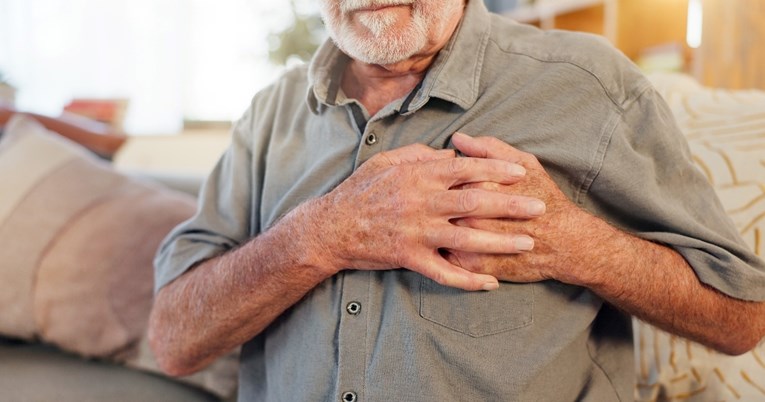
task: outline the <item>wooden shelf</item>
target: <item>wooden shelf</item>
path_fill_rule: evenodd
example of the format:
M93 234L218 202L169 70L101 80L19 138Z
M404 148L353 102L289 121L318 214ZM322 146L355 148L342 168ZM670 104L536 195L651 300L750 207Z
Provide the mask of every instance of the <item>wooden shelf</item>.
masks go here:
M545 29L567 29L584 31L603 35L613 43L616 43L616 21L618 17L618 0L537 0L534 4L520 7L505 14L507 16L519 22L533 24Z
M544 29L560 29L587 32L602 35L631 59L637 60L643 52L654 47L670 44L674 44L685 48L685 35L688 0L538 0L532 5L524 6L504 14L519 22L532 24Z
M535 4L523 6L506 13L507 16L519 22L526 23L532 23L564 14L589 8L595 6L604 4L605 0L538 0Z

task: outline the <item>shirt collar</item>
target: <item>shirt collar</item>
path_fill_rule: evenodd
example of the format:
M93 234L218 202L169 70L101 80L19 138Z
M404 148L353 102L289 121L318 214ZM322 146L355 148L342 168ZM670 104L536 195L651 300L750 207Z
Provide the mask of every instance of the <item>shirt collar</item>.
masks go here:
M309 108L313 113L317 114L321 105L332 106L336 105L336 99L339 92L343 71L349 59L332 41L331 39L327 39L319 48L310 63L308 73L309 87L307 98Z
M491 27L490 14L481 0L468 0L464 16L455 33L447 44L439 53L421 85L417 87L402 114L412 113L424 106L431 97L436 97L453 103L466 110L473 106L479 95L479 81ZM308 107L314 114L318 114L321 106L335 106L344 68L349 58L328 38L318 50L309 67L309 90L307 96Z
M425 105L430 97L436 97L453 103L466 110L473 106L479 95L479 82L484 60L485 50L489 40L491 19L490 14L481 0L469 0L466 8L464 17L452 38L440 52L424 79L420 92L416 94L409 107L409 111L414 111Z

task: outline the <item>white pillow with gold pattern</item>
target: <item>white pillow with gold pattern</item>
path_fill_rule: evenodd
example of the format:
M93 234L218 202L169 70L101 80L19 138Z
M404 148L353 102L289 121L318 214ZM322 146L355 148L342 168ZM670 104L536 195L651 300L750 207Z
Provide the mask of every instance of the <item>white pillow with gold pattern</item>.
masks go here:
M765 232L765 91L733 91L705 88L689 77L678 74L659 74L650 77L669 105L688 141L696 164L703 171L714 187L724 207L748 245L761 257L765 254L763 239ZM743 401L765 401L765 342L749 353L734 357L723 355L698 344L670 335L647 324L634 320L637 378L636 401L671 401L678 400L694 402Z

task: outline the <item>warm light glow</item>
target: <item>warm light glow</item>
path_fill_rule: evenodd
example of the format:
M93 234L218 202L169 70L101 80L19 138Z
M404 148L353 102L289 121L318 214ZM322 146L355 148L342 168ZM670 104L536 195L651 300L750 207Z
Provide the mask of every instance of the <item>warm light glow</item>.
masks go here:
M688 46L692 48L699 48L702 42L702 33L703 11L701 3L701 0L690 0L688 7L687 34L687 38L686 38Z

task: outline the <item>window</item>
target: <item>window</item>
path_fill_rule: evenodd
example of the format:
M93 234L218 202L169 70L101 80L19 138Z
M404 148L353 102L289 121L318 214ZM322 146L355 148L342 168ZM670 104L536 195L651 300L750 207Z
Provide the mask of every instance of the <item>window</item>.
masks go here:
M268 62L268 33L282 29L291 22L291 10L283 1L232 0L0 0L0 68L18 88L17 105L20 109L55 115L74 97L121 98L130 99L124 129L131 134L158 134L179 132L184 120L232 120L239 117L256 91L275 79L281 69Z

